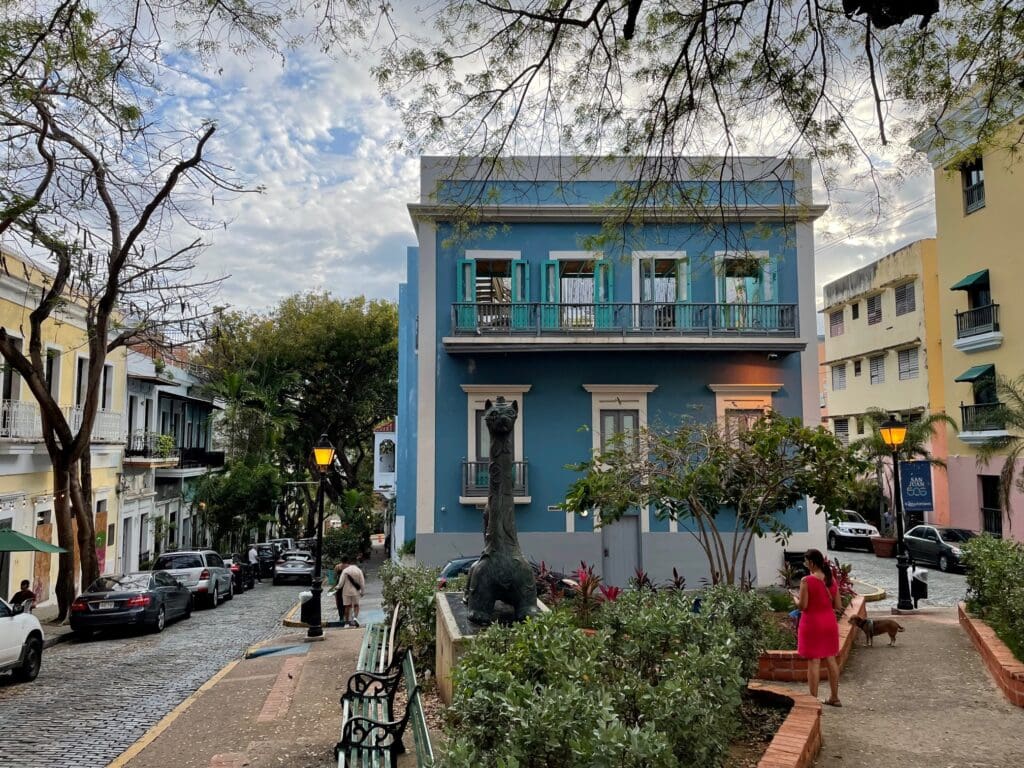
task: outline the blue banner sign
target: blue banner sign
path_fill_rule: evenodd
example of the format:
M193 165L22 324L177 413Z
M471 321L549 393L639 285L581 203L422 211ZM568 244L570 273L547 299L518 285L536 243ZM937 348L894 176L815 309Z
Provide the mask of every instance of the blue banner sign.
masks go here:
M933 501L931 467L928 461L912 461L906 462L900 461L900 481L903 506L904 512L920 512L933 510Z

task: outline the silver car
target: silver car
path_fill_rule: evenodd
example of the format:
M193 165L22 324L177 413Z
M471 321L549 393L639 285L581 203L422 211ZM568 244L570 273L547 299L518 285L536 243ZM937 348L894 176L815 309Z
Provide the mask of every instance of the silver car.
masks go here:
M312 584L314 572L314 558L310 552L298 550L291 550L283 553L275 565L273 576L273 584L277 585L288 582Z
M191 591L196 600L205 600L211 608L215 608L223 600L227 601L233 599L233 575L219 554L211 550L167 552L156 559L152 567L153 571L164 570Z

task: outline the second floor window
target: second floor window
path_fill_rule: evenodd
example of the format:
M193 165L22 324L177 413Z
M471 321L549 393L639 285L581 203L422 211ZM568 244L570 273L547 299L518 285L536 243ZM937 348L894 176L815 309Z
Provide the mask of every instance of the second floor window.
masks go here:
M918 356L918 348L914 348L899 350L898 357L899 379L904 380L914 379L918 378L919 371Z
M830 336L835 337L843 335L844 331L844 318L843 311L842 309L829 313L829 320Z
M849 442L849 419L845 418L838 418L833 421L834 429L834 433L843 445L847 445Z
M881 355L869 358L870 378L870 385L881 384L885 382L885 357Z
M639 409L601 409L600 414L601 423L600 428L601 451L604 452L613 446L618 448L627 449L631 447L635 450L639 450ZM621 443L616 437L621 435Z
M832 387L833 391L840 391L846 389L846 363L838 365L832 366Z
M899 316L913 312L916 308L915 293L915 287L913 281L896 287L895 290L895 314Z
M867 299L867 319L868 325L879 324L882 319L881 295L878 294Z
M964 200L965 214L971 213L985 206L984 174L982 157L978 157L974 160L964 164L961 168L961 177Z

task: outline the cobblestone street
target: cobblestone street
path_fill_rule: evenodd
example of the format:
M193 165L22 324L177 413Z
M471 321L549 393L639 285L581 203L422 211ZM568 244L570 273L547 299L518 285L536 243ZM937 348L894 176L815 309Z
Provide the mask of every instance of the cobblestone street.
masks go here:
M90 641L64 643L45 651L40 675L34 683L15 685L8 675L0 675L0 733L4 733L4 746L0 753L0 765L22 768L99 768L107 764L231 660L239 658L250 644L287 632L281 621L283 614L295 603L302 586L273 587L267 581L213 610L196 610L191 618L170 624L161 635L129 633L101 636Z
M887 597L882 601L871 603L868 607L871 612L896 606L897 590L897 564L895 558L878 558L872 553L859 550L844 550L840 551L828 550L827 557L838 558L840 562L852 564L851 577L884 589ZM929 599L920 601L920 606L955 606L957 602L963 600L966 590L966 580L962 573L943 573L936 567L924 566L928 573Z

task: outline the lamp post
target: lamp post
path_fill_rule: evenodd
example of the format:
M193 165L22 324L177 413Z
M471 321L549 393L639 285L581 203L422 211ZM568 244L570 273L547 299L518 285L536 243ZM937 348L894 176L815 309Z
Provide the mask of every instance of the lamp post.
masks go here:
M322 434L313 449L314 461L320 473L316 496L317 514L316 549L315 566L311 590L312 594L310 609L307 614L309 627L306 638L320 638L323 634L321 605L322 591L322 557L323 543L324 489L327 471L333 462L336 451L326 435Z
M893 468L894 510L897 533L898 610L913 610L913 605L908 578L909 559L904 540L904 525L899 470L899 450L906 438L907 428L905 424L890 418L879 426L879 430L883 440L892 453Z

